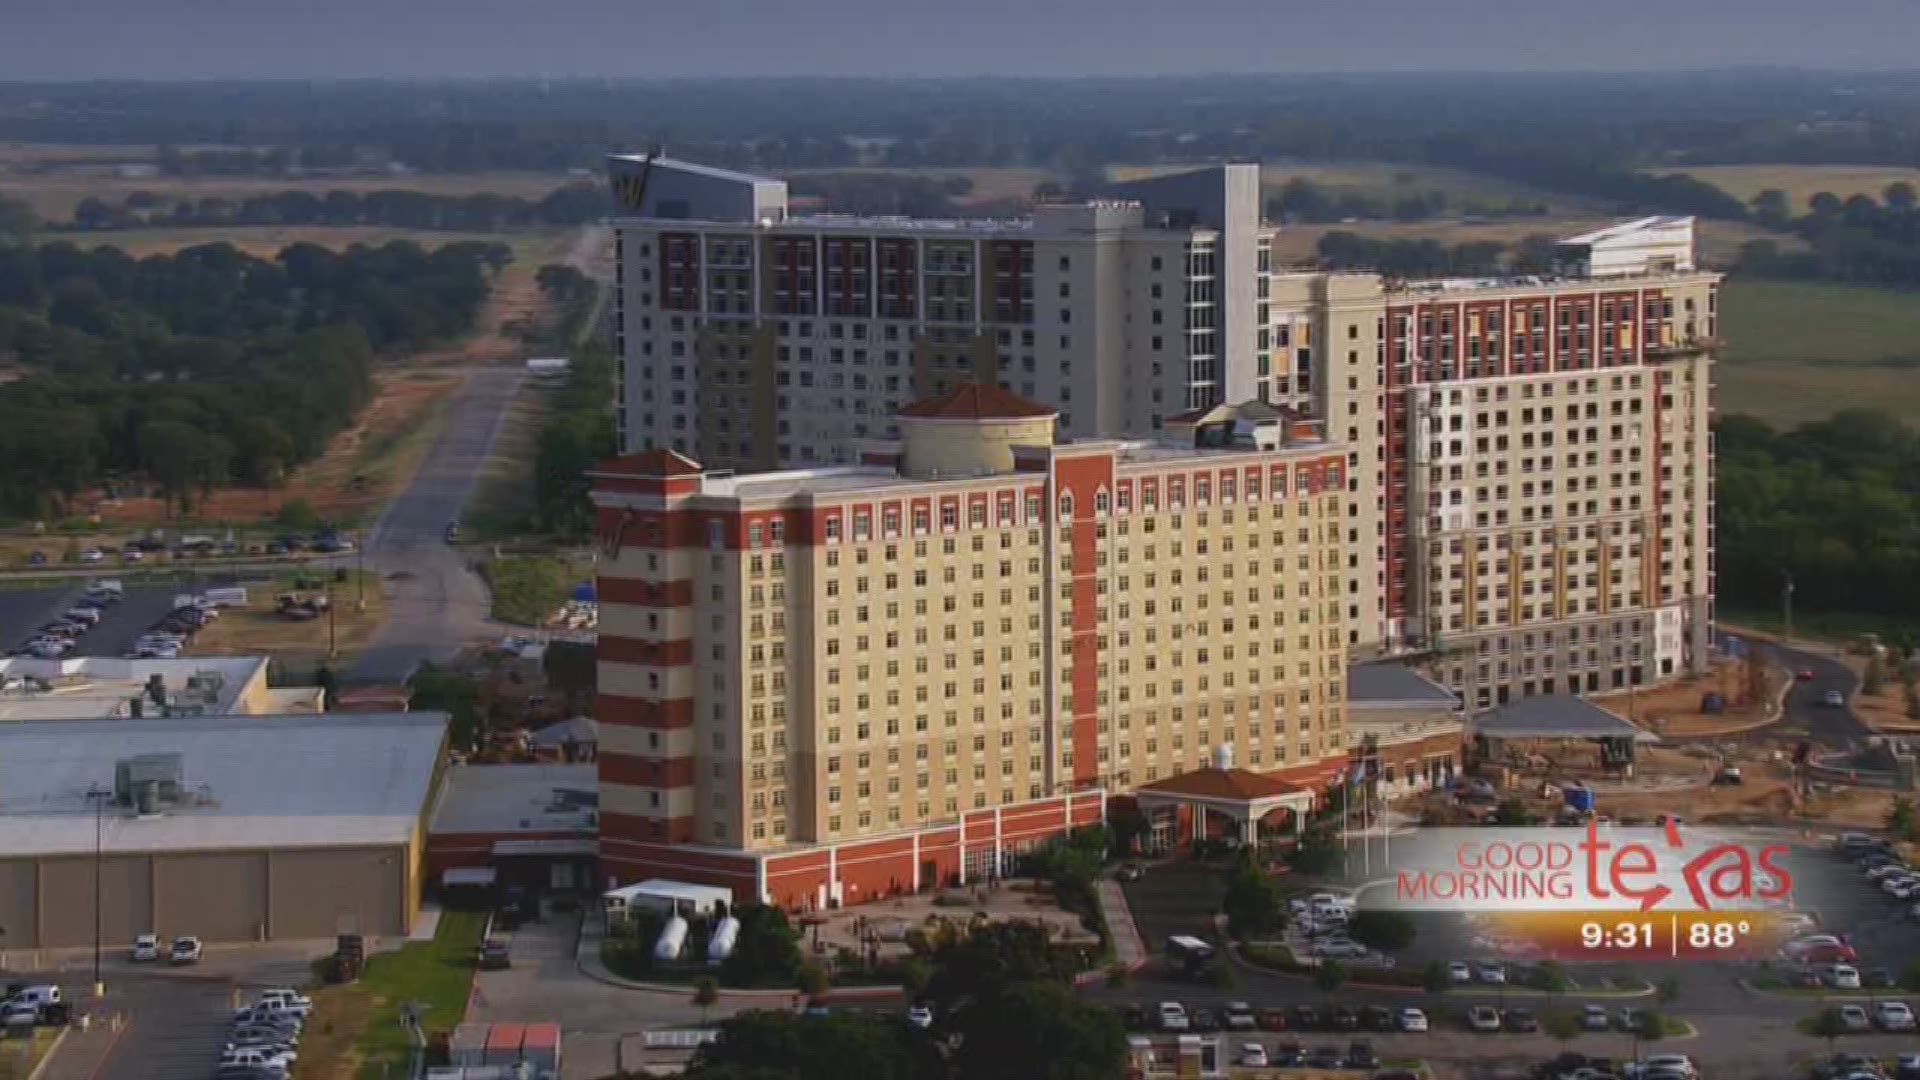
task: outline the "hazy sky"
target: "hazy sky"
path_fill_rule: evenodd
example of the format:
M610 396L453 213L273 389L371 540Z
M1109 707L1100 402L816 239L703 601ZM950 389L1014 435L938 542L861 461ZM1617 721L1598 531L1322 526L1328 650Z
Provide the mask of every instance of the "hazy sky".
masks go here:
M0 79L585 75L1132 74L1403 70L1444 71L1685 69L1770 64L1852 69L1920 66L1920 0L1498 0L944 0L498 0L0 0Z

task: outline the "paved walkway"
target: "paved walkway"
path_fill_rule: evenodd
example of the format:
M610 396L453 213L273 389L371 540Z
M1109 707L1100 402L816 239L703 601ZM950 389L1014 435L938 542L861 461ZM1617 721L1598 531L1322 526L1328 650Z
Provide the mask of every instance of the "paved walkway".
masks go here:
M71 1026L38 1071L36 1080L91 1080L100 1075L120 1037L121 1028L110 1022L91 1023L85 1030L77 1023Z
M1148 955L1124 893L1116 880L1104 876L1096 882L1096 895L1112 941L1115 962L1133 971L1145 964Z

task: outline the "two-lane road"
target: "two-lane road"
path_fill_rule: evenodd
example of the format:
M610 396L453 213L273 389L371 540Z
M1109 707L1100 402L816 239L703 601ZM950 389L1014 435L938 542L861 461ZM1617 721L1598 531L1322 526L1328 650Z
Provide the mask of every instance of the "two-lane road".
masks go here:
M1827 655L1775 645L1774 652L1794 680L1786 697L1785 712L1790 722L1805 729L1811 742L1828 749L1856 749L1862 747L1872 732L1857 716L1849 705L1833 706L1823 703L1828 692L1838 692L1844 701L1850 701L1859 684L1859 679L1847 665ZM1802 682L1797 675L1804 670L1813 677Z

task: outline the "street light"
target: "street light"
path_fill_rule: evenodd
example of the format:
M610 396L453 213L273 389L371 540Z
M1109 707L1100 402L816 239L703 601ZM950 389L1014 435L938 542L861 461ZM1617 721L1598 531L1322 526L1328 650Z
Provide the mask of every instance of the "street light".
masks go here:
M1784 584L1782 596L1783 608L1784 629L1783 640L1791 647L1793 636L1792 602L1795 588L1793 578L1790 572L1782 569Z
M93 906L94 922L93 945L93 990L95 998L104 997L104 986L102 974L103 862L103 841L104 807L112 792L91 784L85 796L95 809L96 829L96 840L93 867Z

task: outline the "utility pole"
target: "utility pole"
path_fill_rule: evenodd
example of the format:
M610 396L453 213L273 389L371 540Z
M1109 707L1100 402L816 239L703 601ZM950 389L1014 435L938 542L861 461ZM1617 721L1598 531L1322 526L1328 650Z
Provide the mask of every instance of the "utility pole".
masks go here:
M1784 586L1782 596L1784 624L1784 632L1783 639L1790 647L1793 639L1793 617L1792 604L1794 592L1794 583L1791 573L1783 569Z
M94 922L93 945L93 992L96 999L104 997L104 985L102 976L103 842L104 807L106 797L112 793L90 784L86 796L95 809L96 827L96 841L93 868L93 906Z

